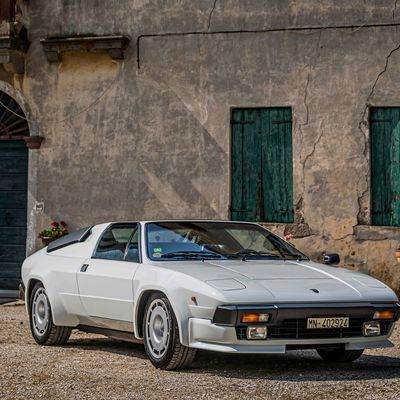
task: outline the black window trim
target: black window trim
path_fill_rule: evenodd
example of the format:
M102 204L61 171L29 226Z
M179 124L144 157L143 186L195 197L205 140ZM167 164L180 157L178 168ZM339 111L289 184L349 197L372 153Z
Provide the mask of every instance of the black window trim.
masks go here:
M129 262L138 264L142 263L141 240L141 230L142 228L140 222L134 221L133 222L113 223L109 224L102 232L97 241L92 254L91 259L96 259L108 261L112 261ZM124 251L124 255L123 259L105 259L100 257L96 257L95 254L102 238L105 232L116 227L132 227L132 225L136 225L138 228L138 247L139 259L137 262L130 260L126 260L127 251L127 247L132 239L135 232L135 230L131 233Z

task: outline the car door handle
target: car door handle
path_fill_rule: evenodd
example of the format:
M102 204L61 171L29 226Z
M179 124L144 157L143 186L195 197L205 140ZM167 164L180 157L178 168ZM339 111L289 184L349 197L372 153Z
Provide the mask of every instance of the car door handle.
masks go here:
M86 271L89 266L89 264L83 264L80 269L80 272L86 272Z

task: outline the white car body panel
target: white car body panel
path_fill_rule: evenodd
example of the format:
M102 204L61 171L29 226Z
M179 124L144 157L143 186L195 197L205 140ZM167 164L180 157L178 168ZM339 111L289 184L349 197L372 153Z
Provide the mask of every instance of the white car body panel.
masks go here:
M85 313L89 316L104 318L133 323L133 278L137 269L140 264L135 263L98 259L86 259L85 264L90 265L85 272L81 272L79 267L77 274L78 289Z
M145 242L145 222L141 222L141 263L91 258L100 236L111 223L93 226L89 237L84 242L73 244L50 253L42 249L25 260L22 269L22 278L26 291L26 304L29 305L29 288L32 280L40 280L46 289L53 312L53 320L56 325L76 327L80 325L88 325L110 329L120 329L134 334L136 340L140 340L140 321L136 321L140 313L142 296L149 291L161 291L168 297L177 319L182 344L196 348L227 352L262 353L285 352L285 345L310 343L310 339L245 341L237 339L234 327L216 325L212 321L217 307L226 305L303 304L387 303L396 304L398 300L394 292L386 285L371 277L349 270L327 266L309 261L258 260L153 261L148 258ZM343 343L349 348L385 347L389 345L389 333L383 336L334 339L312 339L312 343ZM88 263L87 272L81 272L81 266ZM194 295L196 303L190 300ZM317 289L319 293L310 290Z

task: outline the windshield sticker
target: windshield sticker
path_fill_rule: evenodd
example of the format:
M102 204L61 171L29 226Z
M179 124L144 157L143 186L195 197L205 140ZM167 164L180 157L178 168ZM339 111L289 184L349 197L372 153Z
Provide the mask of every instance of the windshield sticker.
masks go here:
M156 253L162 253L162 248L153 248L153 252Z
M153 253L153 257L158 258L159 258L163 255L160 253Z

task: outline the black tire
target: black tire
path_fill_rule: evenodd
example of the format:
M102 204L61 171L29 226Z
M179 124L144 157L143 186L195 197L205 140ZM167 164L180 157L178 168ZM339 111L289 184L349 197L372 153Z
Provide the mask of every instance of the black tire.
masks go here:
M196 349L190 348L181 344L179 336L178 326L174 312L169 301L163 293L154 293L148 300L146 306L143 321L143 331L145 351L152 364L157 368L167 370L174 370L187 368L193 360L196 354ZM157 323L156 319L157 317L160 321L158 330L154 327ZM156 341L157 338L154 336L154 332L158 332L160 341Z
M364 350L346 350L342 347L337 347L335 348L317 349L318 353L323 360L329 362L351 362L356 360L362 355Z
M36 342L41 345L61 345L67 343L68 340L71 333L72 328L68 327L54 325L50 303L47 297L46 290L41 282L37 282L31 292L29 300L29 317L31 333Z

